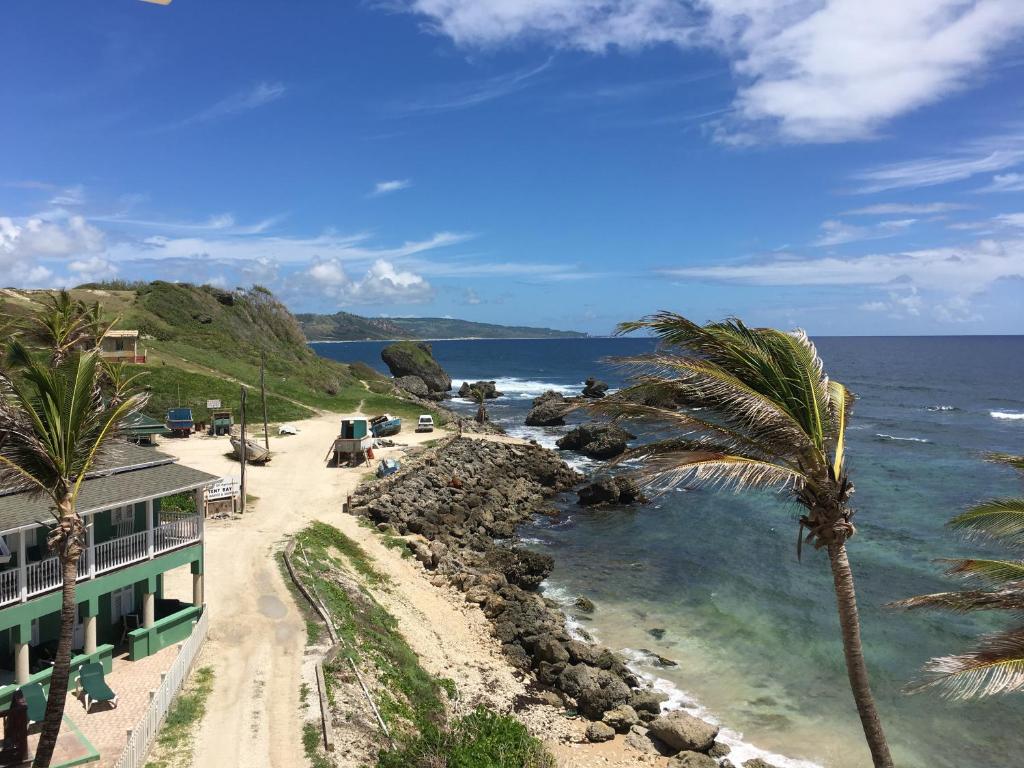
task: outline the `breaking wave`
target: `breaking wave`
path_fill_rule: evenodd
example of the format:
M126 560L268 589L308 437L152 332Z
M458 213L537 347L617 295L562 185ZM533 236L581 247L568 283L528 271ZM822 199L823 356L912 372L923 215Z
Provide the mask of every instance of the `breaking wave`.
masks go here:
M1017 412L997 411L991 411L990 414L991 418L1006 420L1024 420L1024 413Z
M929 443L930 441L924 438L895 436L883 433L877 433L876 438L883 441L904 441L922 443Z

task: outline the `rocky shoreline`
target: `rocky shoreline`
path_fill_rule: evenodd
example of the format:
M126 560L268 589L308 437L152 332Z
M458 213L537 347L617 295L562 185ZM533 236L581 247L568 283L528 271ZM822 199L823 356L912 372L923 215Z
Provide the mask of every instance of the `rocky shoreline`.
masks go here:
M424 567L463 592L467 601L480 606L510 663L535 679L535 701L566 708L590 720L586 738L597 743L624 733L627 745L646 754L672 756L674 765L690 768L737 768L725 757L730 748L715 740L719 728L680 710L662 713L662 704L669 697L655 690L629 668L623 656L568 631L564 612L536 590L553 569L553 558L515 545L516 527L537 515L554 515L553 497L578 487L585 479L566 465L556 453L536 445L467 438L447 438L433 448L408 458L400 474L362 486L352 498L349 512L370 519L382 532L405 537L410 550ZM767 763L747 760L743 768L770 768Z

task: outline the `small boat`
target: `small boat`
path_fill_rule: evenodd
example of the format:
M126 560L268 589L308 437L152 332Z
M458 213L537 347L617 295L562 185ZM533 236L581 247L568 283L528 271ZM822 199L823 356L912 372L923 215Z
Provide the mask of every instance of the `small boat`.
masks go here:
M380 462L376 471L376 476L379 478L387 477L396 473L400 470L400 464L397 460L390 458L386 458Z
M392 417L390 414L382 414L382 415L370 420L371 434L375 437L382 437L391 436L397 434L401 431L401 418Z
M250 439L245 440L246 463L261 464L268 462L271 458L271 454L269 450L262 445ZM230 442L237 457L241 460L242 456L242 442L239 437L232 435L230 438Z
M166 429L176 436L189 436L194 429L194 422L192 408L181 407L168 409L166 416Z

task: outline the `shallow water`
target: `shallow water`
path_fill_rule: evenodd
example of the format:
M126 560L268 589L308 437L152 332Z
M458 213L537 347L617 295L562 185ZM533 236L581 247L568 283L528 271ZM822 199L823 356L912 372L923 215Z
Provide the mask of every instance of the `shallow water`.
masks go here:
M592 617L578 616L579 625L613 648L635 651L638 668L672 686L678 697L700 705L756 747L832 768L852 768L870 764L846 681L828 567L823 554L805 551L802 563L795 556L797 510L774 495L671 491L645 507L583 511L566 498L561 518L525 527L522 536L557 559L548 587L551 596L589 595L599 607ZM893 613L884 604L912 594L951 588L934 559L976 552L944 530L944 522L968 504L987 496L1021 492L1013 473L981 462L983 450L1024 451L1024 337L832 338L817 340L830 372L859 395L847 447L859 530L849 549L858 587L866 653L884 724L900 768L959 768L1020 765L1022 697L967 703L949 702L931 694L908 696L899 692L928 657L963 650L981 631L1006 625L1004 617ZM639 339L434 342L434 354L456 380L497 379L505 397L487 404L492 418L514 433L551 445L565 429L534 429L521 426L532 398L549 387L577 393L587 375L597 375L616 387L622 382L603 357L646 351L653 342ZM378 342L313 346L326 357L367 362L381 368ZM678 660L679 667L654 668L641 648ZM600 471L601 464L566 454L582 472Z

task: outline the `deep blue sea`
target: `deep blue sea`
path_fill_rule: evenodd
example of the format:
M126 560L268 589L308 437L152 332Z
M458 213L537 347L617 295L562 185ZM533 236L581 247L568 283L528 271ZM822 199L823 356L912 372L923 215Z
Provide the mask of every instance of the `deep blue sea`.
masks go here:
M829 569L823 554L805 550L802 563L795 558L797 508L774 495L694 491L668 493L639 508L585 510L564 499L560 518L524 528L524 541L555 556L556 568L546 586L548 595L569 605L574 596L585 593L598 605L593 616L574 616L578 625L605 643L632 655L638 667L684 703L725 723L742 760L756 748L791 758L771 760L779 765L848 768L870 765L845 675ZM1024 453L1024 337L850 337L816 339L829 372L859 395L848 437L848 461L855 488L857 534L849 546L859 596L865 648L885 728L900 768L1007 768L1024 765L1024 695L976 702L950 702L934 694L905 695L900 691L929 657L963 651L979 633L1008 625L1010 617L896 613L883 606L902 597L954 587L935 560L979 552L950 534L943 524L969 504L990 496L1019 494L1024 490L1012 472L981 461L984 450ZM534 438L549 446L569 428L533 429L522 426L532 398L549 389L576 394L590 374L620 387L621 375L603 358L645 352L654 346L650 339L617 339L434 341L434 355L455 380L496 379L504 397L488 404L490 415L511 433ZM313 344L323 356L346 361L361 360L385 371L378 355L384 343ZM678 660L678 668L653 668L642 648ZM585 472L602 472L602 465L566 455ZM455 402L455 407L473 411L472 404Z

